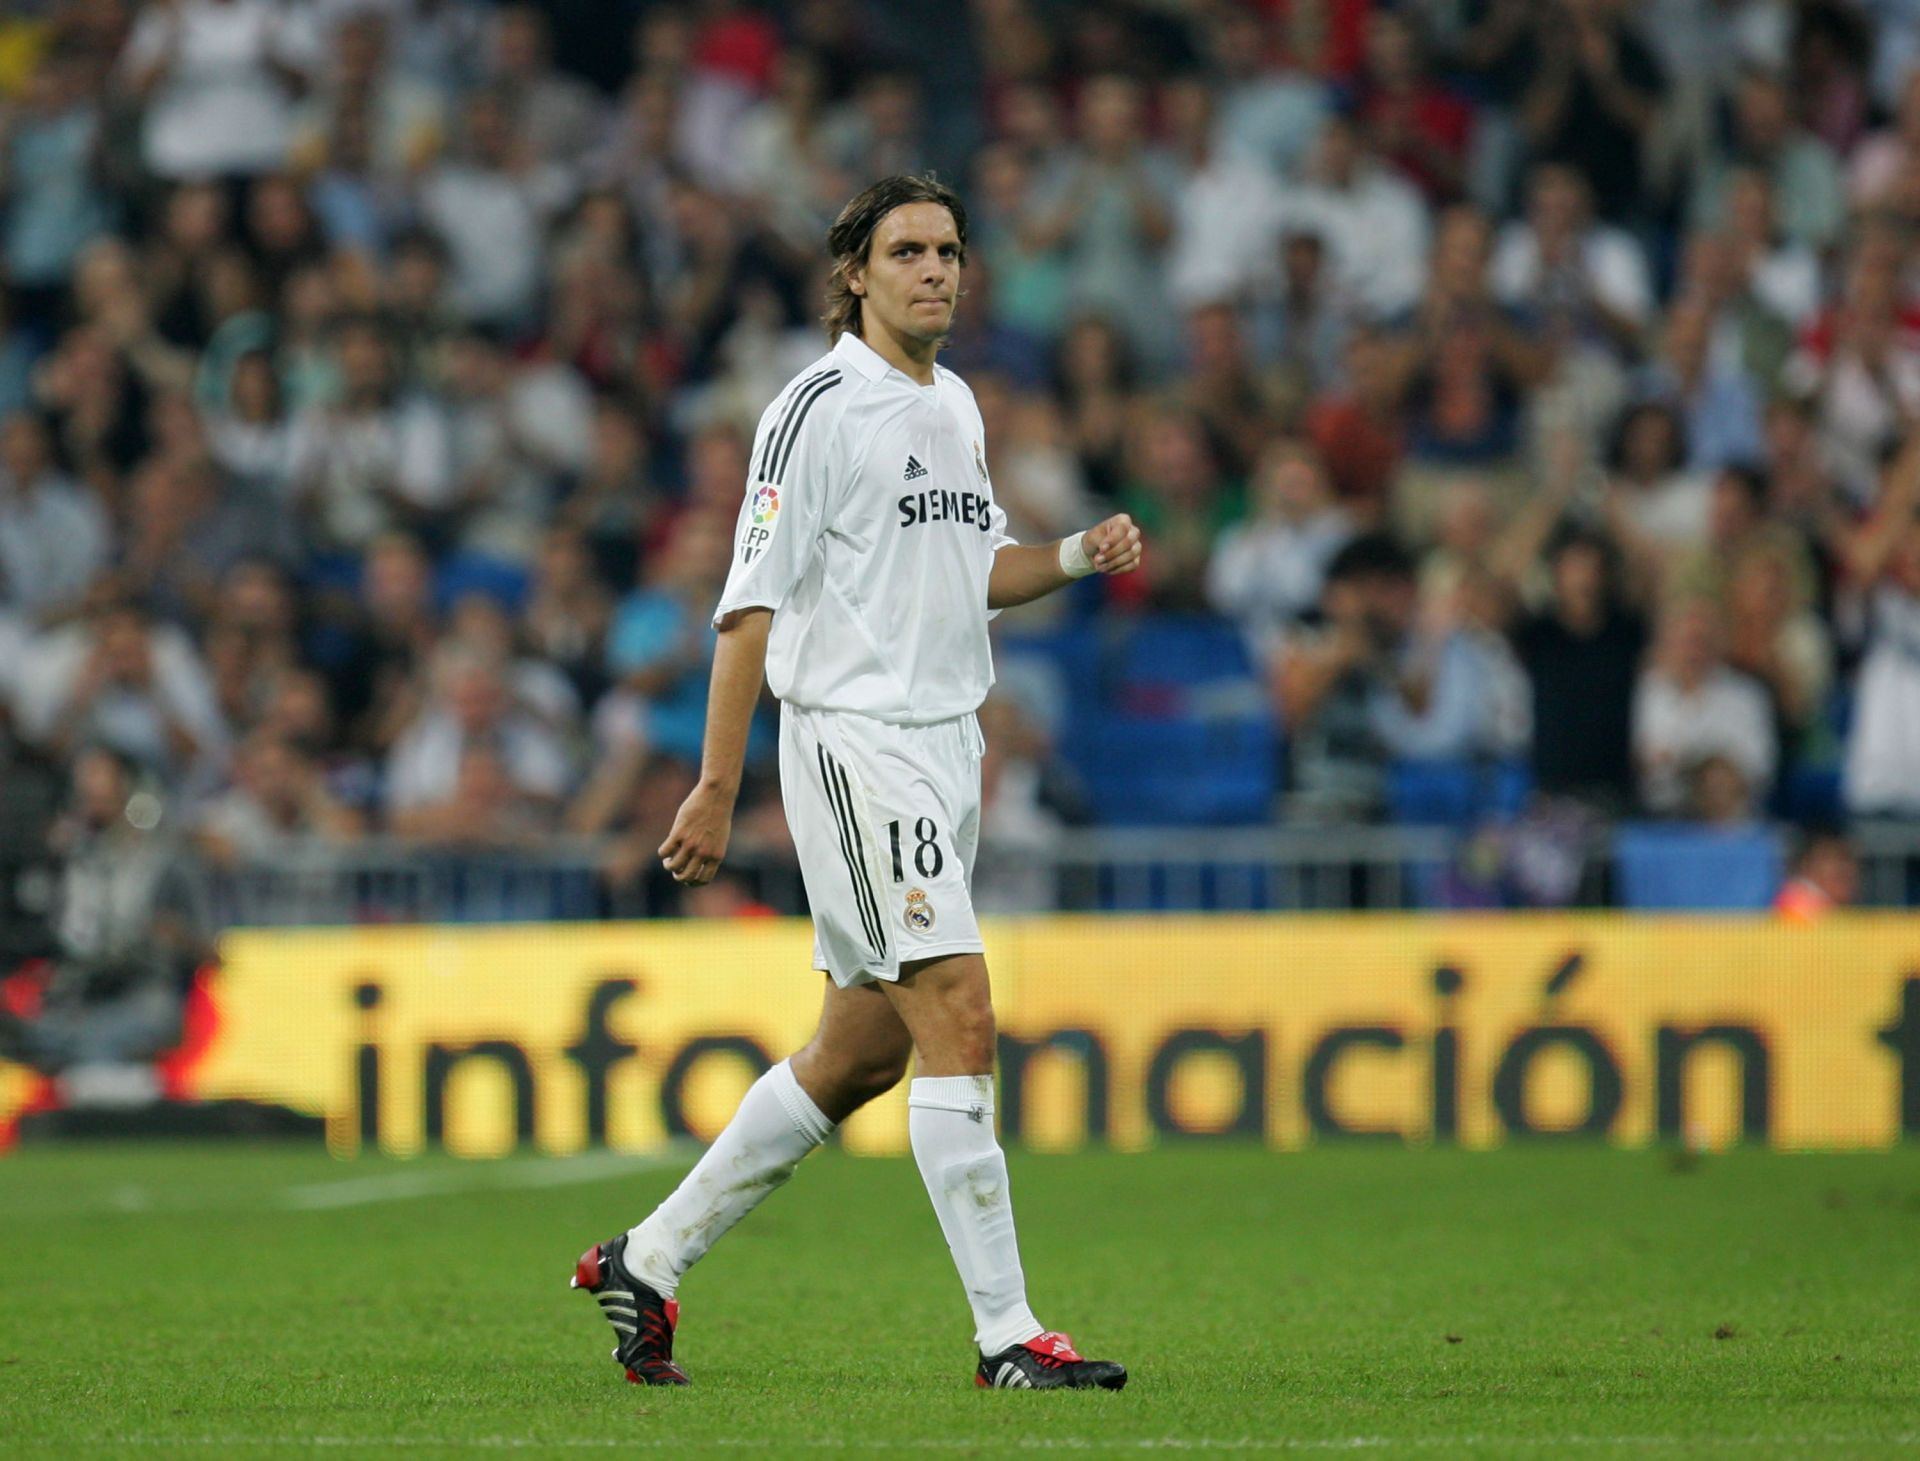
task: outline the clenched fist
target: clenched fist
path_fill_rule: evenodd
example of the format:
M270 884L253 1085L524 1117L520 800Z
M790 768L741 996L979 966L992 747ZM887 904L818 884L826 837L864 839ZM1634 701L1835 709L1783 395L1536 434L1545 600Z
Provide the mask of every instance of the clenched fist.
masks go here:
M1083 546L1096 572L1108 575L1128 574L1140 565L1143 552L1143 536L1128 514L1121 513L1113 516L1087 530L1082 537Z

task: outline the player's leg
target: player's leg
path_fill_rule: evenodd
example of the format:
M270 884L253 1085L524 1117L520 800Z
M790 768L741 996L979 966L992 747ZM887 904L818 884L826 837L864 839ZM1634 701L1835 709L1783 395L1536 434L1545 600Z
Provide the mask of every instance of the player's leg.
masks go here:
M724 1233L788 1179L799 1163L847 1116L897 1083L905 1071L911 1045L906 1027L883 995L869 985L841 989L829 979L819 1027L805 1048L764 1073L747 1092L734 1116L686 1178L650 1216L629 1231L624 1260L629 1270L665 1297L673 1297L684 1274Z
M593 1293L617 1333L614 1356L636 1383L686 1384L686 1375L671 1357L678 1314L677 1289L684 1274L726 1232L790 1177L797 1166L846 1116L899 1082L911 1050L906 1028L885 997L868 985L842 989L829 980L819 1028L804 1049L770 1069L749 1089L734 1116L685 1179L651 1215L628 1232L588 1250L577 1265L573 1283Z
M812 1039L789 1059L800 1086L830 1123L837 1125L867 1103L892 1089L904 1075L913 1049L909 1031L878 984L870 983L841 989L829 978L820 1023Z
M1006 1162L995 1133L993 1068L996 1032L984 955L969 952L937 956L903 966L901 979L886 992L915 1042L918 1065L909 1092L909 1133L913 1152L972 1307L981 1362L975 1378L980 1385L1016 1388L1083 1387L1121 1388L1126 1370L1112 1362L1082 1360L1065 1336L1045 1331L1029 1307L1016 1234Z

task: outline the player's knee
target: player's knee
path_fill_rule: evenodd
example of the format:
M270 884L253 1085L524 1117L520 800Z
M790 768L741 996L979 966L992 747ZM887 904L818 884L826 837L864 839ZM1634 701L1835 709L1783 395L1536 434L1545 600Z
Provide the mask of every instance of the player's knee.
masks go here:
M899 1083L906 1073L909 1055L904 1051L870 1056L858 1062L846 1073L843 1088L849 1101L856 1106L863 1105L883 1095Z
M954 1056L970 1071L987 1074L992 1071L996 1050L996 1025L991 1003L982 999L958 1006L951 1013L948 1034Z

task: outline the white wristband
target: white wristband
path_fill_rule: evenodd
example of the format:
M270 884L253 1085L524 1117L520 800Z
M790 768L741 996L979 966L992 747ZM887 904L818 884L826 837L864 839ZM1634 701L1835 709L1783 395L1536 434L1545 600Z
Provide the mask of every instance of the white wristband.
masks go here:
M1082 534L1076 533L1062 539L1059 544L1058 555L1059 568L1070 578L1077 579L1085 577L1095 572L1093 564L1086 551Z

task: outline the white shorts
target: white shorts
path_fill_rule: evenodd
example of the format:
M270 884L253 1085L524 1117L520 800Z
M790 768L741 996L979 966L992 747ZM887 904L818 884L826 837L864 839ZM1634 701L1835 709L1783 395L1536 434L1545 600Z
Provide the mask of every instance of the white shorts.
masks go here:
M984 950L969 892L979 830L982 733L973 714L923 726L900 726L853 714L812 710L783 704L780 729L780 773L784 807L798 854L815 929L814 965L842 987L899 978L901 964L946 954Z

